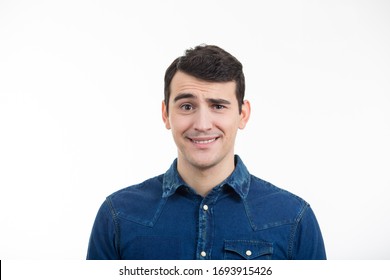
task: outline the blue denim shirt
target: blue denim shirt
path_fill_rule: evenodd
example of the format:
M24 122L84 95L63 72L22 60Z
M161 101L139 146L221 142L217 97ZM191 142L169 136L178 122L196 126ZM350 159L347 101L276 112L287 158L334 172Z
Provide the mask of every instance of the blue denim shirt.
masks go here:
M325 249L320 229L314 214L308 203L296 196L250 174L239 157L235 156L236 167L232 174L205 197L199 195L183 181L177 171L176 160L165 174L150 179L140 184L120 190L107 197L98 212L90 238L87 259L261 259L326 259Z

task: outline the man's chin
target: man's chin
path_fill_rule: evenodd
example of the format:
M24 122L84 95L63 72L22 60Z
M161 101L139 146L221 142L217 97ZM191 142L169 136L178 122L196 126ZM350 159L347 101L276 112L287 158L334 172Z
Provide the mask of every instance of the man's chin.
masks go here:
M215 167L217 164L218 166L218 160L214 159L213 158L209 156L210 157L192 158L190 161L191 165L195 168L199 169L200 170L206 170Z

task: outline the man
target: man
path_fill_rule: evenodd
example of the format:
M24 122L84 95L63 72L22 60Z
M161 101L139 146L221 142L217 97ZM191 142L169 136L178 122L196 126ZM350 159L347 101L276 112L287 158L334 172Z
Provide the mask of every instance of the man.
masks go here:
M185 55L176 59L168 68L165 75L165 98L162 104L162 117L167 129L171 130L178 149L178 156L166 173L139 184L118 191L108 197L99 210L90 237L87 259L325 259L326 255L320 229L312 209L304 200L250 174L239 156L234 154L234 146L237 130L244 128L250 116L250 103L244 99L245 81L241 63L236 58L217 46L202 45L186 51Z

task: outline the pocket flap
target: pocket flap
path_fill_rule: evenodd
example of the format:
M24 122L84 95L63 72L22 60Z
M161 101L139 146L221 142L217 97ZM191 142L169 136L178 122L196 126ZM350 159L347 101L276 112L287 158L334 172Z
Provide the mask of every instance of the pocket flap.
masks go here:
M238 254L242 257L249 260L257 258L264 255L271 255L273 252L273 248L272 243L267 242L263 241L251 240L225 240L224 245L225 250L228 251L234 252Z

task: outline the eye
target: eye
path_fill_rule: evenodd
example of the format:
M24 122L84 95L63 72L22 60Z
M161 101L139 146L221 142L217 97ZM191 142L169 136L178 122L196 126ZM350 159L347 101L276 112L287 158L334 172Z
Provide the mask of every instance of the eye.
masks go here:
M213 107L217 110L221 110L226 108L226 106L219 104L214 104Z
M195 109L194 108L191 104L185 103L187 104L183 104L179 107L183 110L188 111Z

